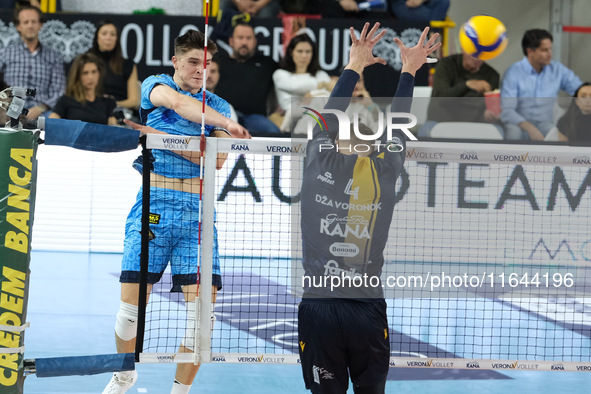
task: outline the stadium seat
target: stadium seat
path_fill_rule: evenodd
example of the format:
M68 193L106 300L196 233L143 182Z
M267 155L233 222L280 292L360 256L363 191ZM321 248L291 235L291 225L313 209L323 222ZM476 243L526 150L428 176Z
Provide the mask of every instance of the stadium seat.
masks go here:
M439 122L432 128L430 136L432 138L443 138L466 139L502 140L504 135L492 124L487 123L465 122Z
M432 87L428 86L417 86L419 87L414 87L413 98L419 98L412 101L411 111L417 118L417 124L421 125L425 123L427 119L427 113L430 99L432 91Z

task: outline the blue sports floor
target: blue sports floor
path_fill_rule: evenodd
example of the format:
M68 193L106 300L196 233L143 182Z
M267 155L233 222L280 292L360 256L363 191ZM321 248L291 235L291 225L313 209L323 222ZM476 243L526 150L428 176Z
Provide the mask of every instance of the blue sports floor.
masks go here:
M27 319L31 325L26 331L25 348L25 358L69 356L114 353L114 317L118 309L120 288L117 275L120 269L121 254L81 253L66 253L34 251L32 255L30 287ZM533 372L521 371L478 373L468 374L464 371L437 370L427 375L415 369L391 368L386 393L413 393L418 391L433 393L534 393L539 394L562 393L587 393L591 391L591 374L587 372ZM232 394L307 393L304 387L299 366L271 365L206 364L202 366L193 386L192 393ZM110 373L101 375L48 378L38 378L32 375L25 379L25 393L100 393L110 378ZM139 381L128 393L169 393L174 372L174 364L138 364Z

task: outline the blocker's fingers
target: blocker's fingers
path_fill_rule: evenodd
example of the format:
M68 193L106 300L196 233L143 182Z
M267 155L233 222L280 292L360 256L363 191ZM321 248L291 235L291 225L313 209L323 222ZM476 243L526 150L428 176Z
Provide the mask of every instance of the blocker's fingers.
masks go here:
M422 33L418 42L418 45L421 45L426 41L427 35L429 31L429 27L425 27L425 28Z
M370 40L372 41L370 41L372 45L374 45L388 32L384 29L378 33L375 37Z
M367 35L367 31L369 26L369 22L366 22L364 25L359 38L360 41L364 41L366 39Z
M369 39L372 40L376 33L380 25L380 23L378 22L376 22L369 32L368 35Z
M352 43L353 44L357 44L358 42L358 40L355 34L355 31L353 27L350 27L350 35Z

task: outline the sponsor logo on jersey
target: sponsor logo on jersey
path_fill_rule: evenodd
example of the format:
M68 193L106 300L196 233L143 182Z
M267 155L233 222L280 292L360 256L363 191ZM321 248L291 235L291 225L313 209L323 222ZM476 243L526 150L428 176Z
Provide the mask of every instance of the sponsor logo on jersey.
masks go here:
M335 181L332 177L332 174L328 171L323 174L319 174L316 179L320 180L322 182L326 183L330 185L334 185Z
M342 257L354 257L358 255L359 249L357 245L350 243L345 243L335 242L329 248L330 252L333 256Z
M326 276L330 275L335 276L351 278L357 277L362 278L362 275L356 272L354 268L347 270L339 267L339 263L334 260L329 260L324 266L325 270L324 275Z
M366 239L370 239L369 229L367 225L362 225L356 224L352 225L341 223L332 223L332 228L330 222L325 219L320 219L320 234L326 234L332 236L346 237L352 234L355 238L360 239L364 238Z

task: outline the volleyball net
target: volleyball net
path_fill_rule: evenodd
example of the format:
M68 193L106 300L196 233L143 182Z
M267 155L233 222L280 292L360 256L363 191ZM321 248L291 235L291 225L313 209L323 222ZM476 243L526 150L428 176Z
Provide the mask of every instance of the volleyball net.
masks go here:
M417 142L407 143L406 162L396 187L396 205L384 255L385 263L379 286L383 286L388 306L392 367L566 370L591 370L591 321L588 317L590 278L587 261L591 256L588 213L591 205L587 189L591 184L591 155L583 147ZM204 172L201 283L210 283L214 238L218 243L223 286L214 305L202 295L197 307L196 352L199 361L298 364L297 337L297 305L301 298L304 279L301 263L300 192L307 141L303 139L268 139L240 140L208 138ZM146 316L145 338L140 362L187 362L194 355L176 353L178 345L185 335L186 306L180 293L171 293L171 282L153 290ZM191 149L192 140L148 135L148 148ZM323 230L361 235L364 223L339 223L338 218L324 218L334 225ZM326 266L326 274L348 280L351 286L368 286L362 275ZM340 244L333 247L335 257L354 253L352 245ZM215 170L217 153L228 153L224 168ZM317 198L334 205L319 189ZM212 309L218 321L209 330Z

